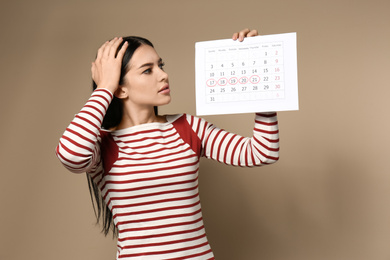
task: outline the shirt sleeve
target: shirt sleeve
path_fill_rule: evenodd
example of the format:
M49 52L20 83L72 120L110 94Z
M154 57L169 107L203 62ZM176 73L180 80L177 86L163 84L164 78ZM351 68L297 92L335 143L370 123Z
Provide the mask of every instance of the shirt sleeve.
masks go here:
M199 138L202 145L203 156L229 165L250 167L253 166L259 166L276 162L279 158L279 134L277 116L276 112L270 113L256 113L255 119L255 123L252 137L243 137L239 135L225 131L209 123L203 119L187 115L187 119L192 128Z
M112 100L113 96L110 91L103 89L97 89L92 94L88 101L80 111L74 118L63 134L56 149L56 155L65 167L72 172L79 173L92 171L97 165L101 163L99 142L100 138L100 131L103 119L108 107Z

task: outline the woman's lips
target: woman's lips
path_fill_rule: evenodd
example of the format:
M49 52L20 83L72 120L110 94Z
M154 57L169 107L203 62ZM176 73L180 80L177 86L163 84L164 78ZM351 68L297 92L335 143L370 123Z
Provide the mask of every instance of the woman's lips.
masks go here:
M164 86L159 92L159 93L164 94L169 94L170 92L169 85L168 84Z

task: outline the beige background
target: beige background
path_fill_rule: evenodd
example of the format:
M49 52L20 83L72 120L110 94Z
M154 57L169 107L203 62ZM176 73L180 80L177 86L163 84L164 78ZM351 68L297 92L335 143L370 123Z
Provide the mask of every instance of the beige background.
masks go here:
M115 241L100 234L100 228L96 226L85 177L67 172L54 156L54 149L62 132L90 95L90 64L98 47L106 40L118 35L141 35L150 39L166 62L173 92L173 103L161 109L162 113L195 113L194 82L194 43L198 41L229 38L232 33L245 27L256 28L263 34L298 32L298 48L300 111L279 112L281 147L281 159L277 164L263 168L245 169L230 167L206 160L201 161L201 196L208 237L218 260L346 260L390 260L390 178L389 163L390 131L389 108L390 86L389 82L390 60L390 0L323 0L260 1L250 0L199 0L99 1L15 0L0 3L1 53L0 65L1 85L0 109L2 126L0 155L1 169L0 259L30 259L49 260L89 259L100 260L115 259ZM253 125L253 114L205 117L223 129L249 136Z

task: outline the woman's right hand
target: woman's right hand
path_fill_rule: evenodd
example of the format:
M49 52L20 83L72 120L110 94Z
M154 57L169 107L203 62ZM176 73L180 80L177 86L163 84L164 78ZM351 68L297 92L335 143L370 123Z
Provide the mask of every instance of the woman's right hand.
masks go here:
M96 60L92 64L91 70L92 74L92 78L96 84L98 88L104 88L110 90L113 94L117 90L119 83L121 71L121 67L123 56L128 45L127 41L124 43L116 55L117 50L119 46L124 39L116 37L110 41L105 42L99 49L97 55Z

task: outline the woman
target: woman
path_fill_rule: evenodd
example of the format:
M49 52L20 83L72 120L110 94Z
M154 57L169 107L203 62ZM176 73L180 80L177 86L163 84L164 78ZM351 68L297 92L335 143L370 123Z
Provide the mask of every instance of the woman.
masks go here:
M168 104L171 100L168 75L163 69L164 64L149 41L139 37L115 38L103 44L98 51L96 60L92 64L92 75L95 89L86 104L75 117L61 138L56 151L58 157L65 167L76 173L87 172L91 191L95 196L98 209L97 218L103 217L103 229L107 235L111 225L118 234L118 245L117 259L214 259L204 228L198 192L198 172L200 155L231 165L250 167L273 163L278 160L279 143L276 113L256 113L253 138L245 138L219 129L200 118L184 114L162 116L157 114L157 106ZM244 37L257 35L257 31L245 29L233 35L233 40L242 41Z

